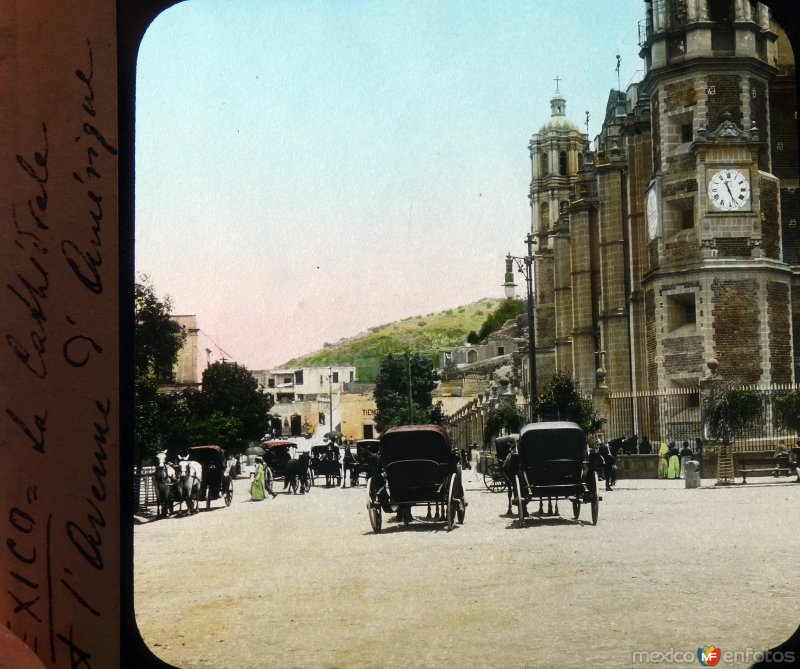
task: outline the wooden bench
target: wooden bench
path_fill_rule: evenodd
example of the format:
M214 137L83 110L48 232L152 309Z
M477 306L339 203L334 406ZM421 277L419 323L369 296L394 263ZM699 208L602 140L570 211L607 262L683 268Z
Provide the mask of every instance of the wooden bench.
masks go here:
M737 467L743 479L742 483L747 484L746 478L748 474L756 472L771 472L776 477L781 475L790 476L796 472L797 464L781 459L781 461L773 459L772 460L761 458L743 458L737 461ZM800 483L800 474L797 480Z

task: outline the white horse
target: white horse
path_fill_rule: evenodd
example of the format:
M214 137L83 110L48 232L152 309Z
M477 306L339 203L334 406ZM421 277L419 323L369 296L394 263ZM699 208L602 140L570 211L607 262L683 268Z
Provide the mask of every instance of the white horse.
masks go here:
M181 459L178 464L178 479L179 501L186 500L189 513L195 513L199 510L197 506L202 479L202 466L198 462L185 459Z
M177 473L175 469L171 464L167 462L167 454L165 450L156 455L157 464L155 473L153 478L156 495L157 509L157 517L162 518L166 517L173 511L174 491L174 486L176 481Z

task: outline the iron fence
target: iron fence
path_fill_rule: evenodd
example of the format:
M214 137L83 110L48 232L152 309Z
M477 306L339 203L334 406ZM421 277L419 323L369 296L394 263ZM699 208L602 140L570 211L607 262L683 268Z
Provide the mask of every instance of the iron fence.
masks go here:
M609 395L610 411L604 431L607 438L632 435L647 436L651 442L672 441L679 443L686 441L693 443L696 438L707 438L703 425L703 405L699 388L677 388L654 391L614 392ZM764 386L742 386L738 389L756 393L760 400L760 410L757 416L734 435L733 451L758 450L773 450L781 443L788 447L796 441L797 435L779 424L774 415L773 400L777 395L798 390L798 383Z
M156 494L154 482L155 466L143 466L139 472L134 470L133 482L134 484L134 498L137 509L143 509L147 507L156 505Z
M607 439L635 435L640 437L647 436L651 442L672 441L679 443L686 441L693 443L697 437L702 437L702 415L699 388L677 388L655 391L612 392L609 396L609 415L603 431Z

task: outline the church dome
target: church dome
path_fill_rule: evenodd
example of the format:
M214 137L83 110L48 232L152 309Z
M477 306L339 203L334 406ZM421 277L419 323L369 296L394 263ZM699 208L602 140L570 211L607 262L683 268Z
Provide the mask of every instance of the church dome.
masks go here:
M572 131L580 133L580 129L566 117L566 100L557 89L551 101L551 118L540 128L540 134L545 134L551 131Z

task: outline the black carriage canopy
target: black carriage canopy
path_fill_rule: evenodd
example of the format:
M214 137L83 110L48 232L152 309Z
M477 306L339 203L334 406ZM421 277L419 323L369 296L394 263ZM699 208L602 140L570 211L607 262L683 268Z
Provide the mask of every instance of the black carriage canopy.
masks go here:
M316 445L311 447L311 453L320 456L332 451L335 456L339 456L339 447L334 444L324 444L320 445Z
M226 458L225 452L219 445L199 445L190 447L189 452L189 459L200 463L204 468L207 466L214 467L218 466L220 467L224 466Z
M513 434L497 437L495 440L495 447L497 456L499 460L504 460L513 446L519 442L519 434Z
M565 421L553 421L540 423L531 423L522 428L519 439L518 450L521 461L527 464L543 460L551 460L566 459L578 461L583 461L587 455L587 445L585 433L576 423Z
M379 450L381 462L384 466L389 463L400 460L428 459L444 464L452 464L457 458L453 451L449 435L443 427L436 425L416 425L414 426L401 426L389 429L381 436Z
M379 447L380 441L377 439L364 439L356 441L356 452L358 457L362 457L364 452L368 452L377 455L379 451Z

